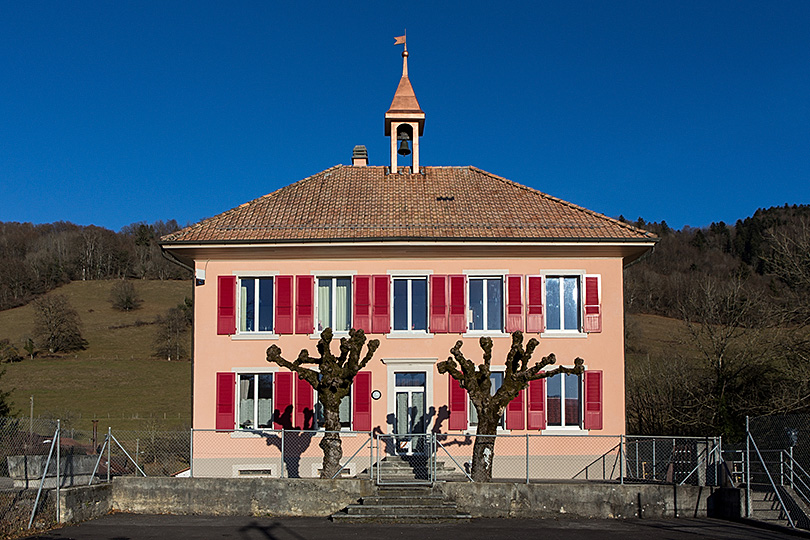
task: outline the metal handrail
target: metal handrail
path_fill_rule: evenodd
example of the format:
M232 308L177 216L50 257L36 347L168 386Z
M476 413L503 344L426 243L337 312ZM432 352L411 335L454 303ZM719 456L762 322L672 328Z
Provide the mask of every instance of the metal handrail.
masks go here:
M697 464L687 476L682 479L679 485L683 485L700 467L704 462L708 467L708 461L709 455L714 454L718 447L717 443L710 451L706 449L698 454L697 460ZM700 456L704 456L702 460Z
M753 446L760 461L767 475L771 485L779 501L782 510L786 516L791 527L795 529L796 527L790 514L775 483L765 462L752 436L749 431L748 435L748 439Z
M361 450L365 449L367 443L364 442L363 445L358 448L355 452L340 468L330 479L335 479L347 466L357 455ZM370 443L372 440L370 432L369 434L369 438L368 442Z
M573 476L572 479L576 479L582 472L585 472L586 480L588 479L588 469L599 461L601 460L604 462L605 457L609 455L613 452L621 447L621 443L619 443L595 459L584 467ZM615 461L618 460L620 454L618 451L614 460L614 471L615 469ZM612 471L611 474L612 477Z
M810 505L810 496L807 495L810 493L810 476L793 457L789 452L782 450L783 456L787 456L791 475L790 484L793 489L803 500L806 504ZM796 479L802 484L803 489L799 489L795 484ZM794 467L798 468L798 474L795 473Z
M461 466L438 439L434 433L434 439L439 448L440 446L454 463L465 475L471 483L473 481L472 477L468 474L465 468Z

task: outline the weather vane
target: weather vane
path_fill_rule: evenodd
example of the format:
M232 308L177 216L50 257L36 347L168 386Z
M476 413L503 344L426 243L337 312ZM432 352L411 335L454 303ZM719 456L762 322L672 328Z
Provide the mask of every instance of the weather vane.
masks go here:
M401 36L395 37L395 45L403 44L404 46L404 52L407 52L407 50L406 35L407 31L404 32L406 33Z

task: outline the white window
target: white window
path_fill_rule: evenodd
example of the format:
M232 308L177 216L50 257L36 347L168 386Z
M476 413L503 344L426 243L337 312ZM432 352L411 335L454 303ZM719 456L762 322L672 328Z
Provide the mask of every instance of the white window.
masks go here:
M239 279L240 284L239 289L239 332L273 332L274 291L273 286L273 277L260 278L243 277Z
M504 372L490 372L490 394L494 395L503 383L504 376ZM469 415L469 423L472 427L478 424L478 416L477 412L471 400L468 405ZM505 414L503 414L499 420L498 428L504 428L505 424Z
M546 379L546 385L547 401L546 405L547 415L547 427L580 427L582 416L582 402L581 379L579 375L558 374Z
M547 276L545 280L546 320L546 331L566 331L579 332L581 328L581 303L580 280L579 276Z
M427 278L394 278L393 283L393 331L427 332Z
M469 278L469 314L468 318L469 330L488 331L499 332L503 331L503 319L504 315L503 302L503 279L499 277L489 277L485 278Z
M348 277L330 277L325 278L318 278L317 291L317 331L319 332L328 327L335 332L347 332L351 327L352 297L352 279Z
M273 373L260 373L258 374L238 374L238 409L237 414L238 426L242 429L273 428Z

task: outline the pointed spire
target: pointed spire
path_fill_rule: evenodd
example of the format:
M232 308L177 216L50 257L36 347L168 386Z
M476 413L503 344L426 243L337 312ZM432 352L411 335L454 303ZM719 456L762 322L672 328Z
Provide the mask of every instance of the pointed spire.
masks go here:
M421 108L416 97L408 75L408 55L407 47L405 36L395 37L395 44L404 44L404 49L402 53L403 63L402 76L389 109L386 113L386 135L390 135L390 126L387 121L392 118L408 118L419 122L419 127L420 135L424 128L424 113Z

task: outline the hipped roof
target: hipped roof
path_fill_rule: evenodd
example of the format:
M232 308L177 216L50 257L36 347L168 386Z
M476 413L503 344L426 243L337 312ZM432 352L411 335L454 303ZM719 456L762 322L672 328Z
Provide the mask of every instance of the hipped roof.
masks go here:
M207 243L282 243L286 242L424 240L471 241L612 241L649 243L658 240L651 233L474 167L424 167L421 173L411 174L408 168L401 168L398 174L387 174L387 167L377 166L366 167L337 165L220 214L163 237L163 245Z

